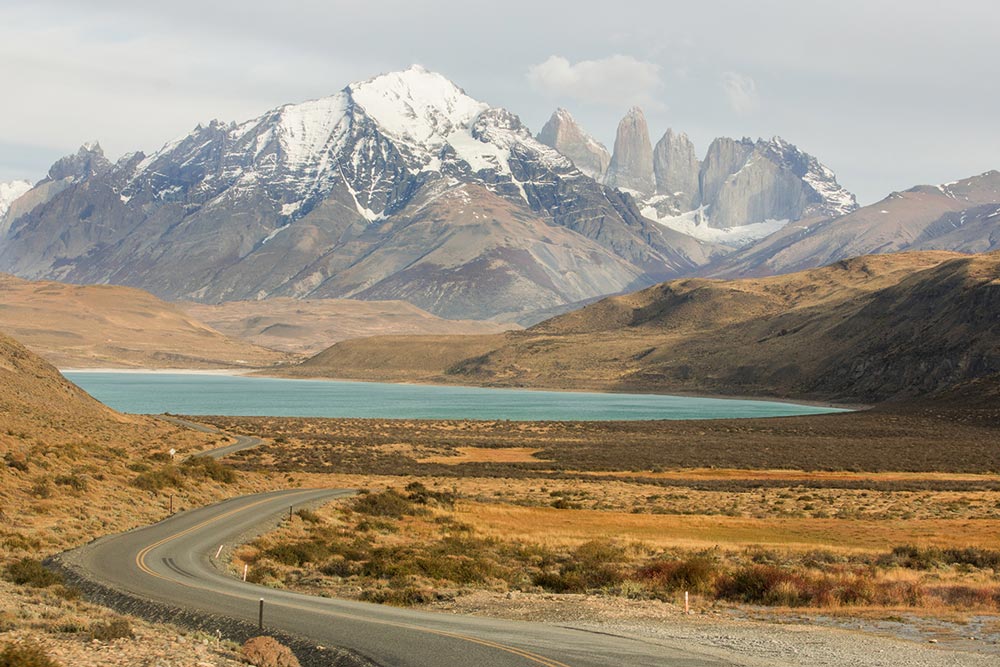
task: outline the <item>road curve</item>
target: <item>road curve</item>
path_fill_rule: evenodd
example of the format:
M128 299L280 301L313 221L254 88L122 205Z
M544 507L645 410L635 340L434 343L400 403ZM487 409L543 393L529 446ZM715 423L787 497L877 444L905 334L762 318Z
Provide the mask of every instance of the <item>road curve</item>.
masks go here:
M264 441L257 437L228 433L215 427L183 419L169 415L155 415L156 418L175 425L205 433L217 434L236 438L236 442L232 444L191 454L190 456L202 456L217 459L223 458L233 453L258 446Z
M584 631L547 624L508 621L408 609L310 596L246 583L227 575L214 559L221 545L230 546L295 505L314 503L352 493L345 490L286 490L245 496L178 514L152 526L101 539L61 556L60 561L89 580L147 599L189 610L257 623L259 599L265 599L264 625L323 645L347 648L385 667L439 667L453 665L475 665L479 667L556 667L637 666L718 667L737 664L698 651L661 642Z

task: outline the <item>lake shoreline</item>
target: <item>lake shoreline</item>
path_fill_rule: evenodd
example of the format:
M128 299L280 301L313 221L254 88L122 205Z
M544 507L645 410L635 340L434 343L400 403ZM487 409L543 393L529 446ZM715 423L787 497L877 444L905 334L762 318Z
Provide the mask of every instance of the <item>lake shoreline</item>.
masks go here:
M282 417L452 419L538 421L593 421L686 420L775 417L841 413L844 407L760 398L697 396L686 394L552 390L535 388L502 388L410 382L397 383L350 380L269 378L226 369L170 370L62 369L69 378L103 402L121 411L145 414L174 413ZM277 383L294 382L301 390L279 391ZM199 386L198 377L205 378L206 387Z

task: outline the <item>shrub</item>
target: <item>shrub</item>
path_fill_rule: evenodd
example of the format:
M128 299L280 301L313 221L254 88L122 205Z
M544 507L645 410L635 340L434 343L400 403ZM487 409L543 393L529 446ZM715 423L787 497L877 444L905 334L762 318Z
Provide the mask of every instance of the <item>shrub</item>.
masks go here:
M322 520L318 514L308 509L300 509L294 513L301 518L305 522L314 524L318 524L322 522Z
M369 494L357 497L352 504L352 509L357 512L374 516L401 518L406 515L412 515L416 513L413 501L402 495L394 489L390 489L376 494Z
M52 494L52 487L51 482L48 477L40 477L35 480L31 490L33 496L44 499L50 498Z
M265 584L270 580L274 580L278 578L278 571L271 565L264 563L258 563L248 569L247 582L258 584Z
M130 622L125 617L119 617L107 622L95 622L90 627L90 632L92 639L107 642L122 638L133 639L134 635Z
M226 484L233 483L236 479L236 474L234 470L220 463L216 459L206 456L194 456L185 460L181 465L184 472L189 475L209 478L215 481Z
M584 592L596 588L607 588L619 585L625 580L622 564L625 558L625 549L612 541L604 540L595 540L579 545L568 558L563 557L558 570L547 569L531 577L533 584L553 592L560 593ZM545 567L545 559L542 555L543 562L540 566Z
M787 582L791 579L791 575L774 566L756 564L743 567L728 575L721 577L716 584L716 595L721 598L733 601L755 604L769 604L768 599L775 599L771 594L778 586ZM776 596L781 597L787 597L789 592L787 585Z
M26 472L29 468L28 463L25 459L16 456L9 452L5 454L4 459L6 463L9 467L22 472Z
M897 566L911 569L926 570L944 567L950 565L955 565L986 569L1000 570L1000 551L973 547L944 549L933 547L923 548L911 545L902 545L894 548L890 554L879 559L879 564L887 566Z
M63 583L62 576L45 568L39 560L26 557L8 565L6 569L6 579L18 585L25 585L37 588L46 588L53 585Z
M273 560L288 566L300 566L307 562L317 563L331 556L331 550L322 542L314 541L300 541L291 543L280 543L265 550L264 554Z
M436 598L432 591L411 586L407 586L402 588L370 589L362 592L361 599L365 601L396 606L410 606L429 603Z
M87 488L87 483L86 478L76 474L62 474L56 476L54 479L55 484L59 486L65 486L79 492L85 491Z
M256 667L300 667L300 663L291 650L270 636L259 636L250 639L243 645L240 651L240 655L243 660Z
M668 591L690 591L695 593L704 594L711 592L714 583L719 574L719 564L715 559L702 555L682 560L664 560L656 561L640 568L636 573L637 579L652 582Z
M456 494L452 492L430 490L425 485L418 481L415 481L408 484L405 489L408 493L408 499L418 504L425 505L434 503L444 507L453 507L456 499Z
M167 487L179 488L183 488L183 478L179 469L174 466L164 466L160 468L140 473L132 482L133 486L146 491L159 491Z
M0 667L62 667L59 663L50 658L44 650L36 644L28 642L22 642L14 644L7 644L0 653Z

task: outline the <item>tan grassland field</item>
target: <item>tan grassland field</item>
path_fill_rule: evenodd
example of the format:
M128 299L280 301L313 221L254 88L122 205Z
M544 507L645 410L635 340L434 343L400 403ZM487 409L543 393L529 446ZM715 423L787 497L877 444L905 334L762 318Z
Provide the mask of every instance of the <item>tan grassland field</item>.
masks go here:
M264 436L268 444L231 456L230 463L245 473L268 470L303 482L363 489L360 496L301 513L283 527L238 551L232 567L249 564L256 582L326 595L526 618L539 614L538 604L560 605L585 596L595 616L621 605L680 604L685 590L702 613L769 613L888 618L955 619L995 615L1000 609L1000 426L992 407L932 407L911 404L847 414L764 419L675 422L504 422L249 418L216 417L205 420L227 431ZM511 596L538 602L511 606Z

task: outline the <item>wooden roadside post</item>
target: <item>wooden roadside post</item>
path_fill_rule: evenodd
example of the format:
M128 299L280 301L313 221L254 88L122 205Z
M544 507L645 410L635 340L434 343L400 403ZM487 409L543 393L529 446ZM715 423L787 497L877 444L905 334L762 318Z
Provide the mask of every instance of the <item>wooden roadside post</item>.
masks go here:
M264 599L260 597L259 604L258 630L262 631L263 629L264 602Z
M689 592L685 590L684 597L685 614L690 614L689 599Z

